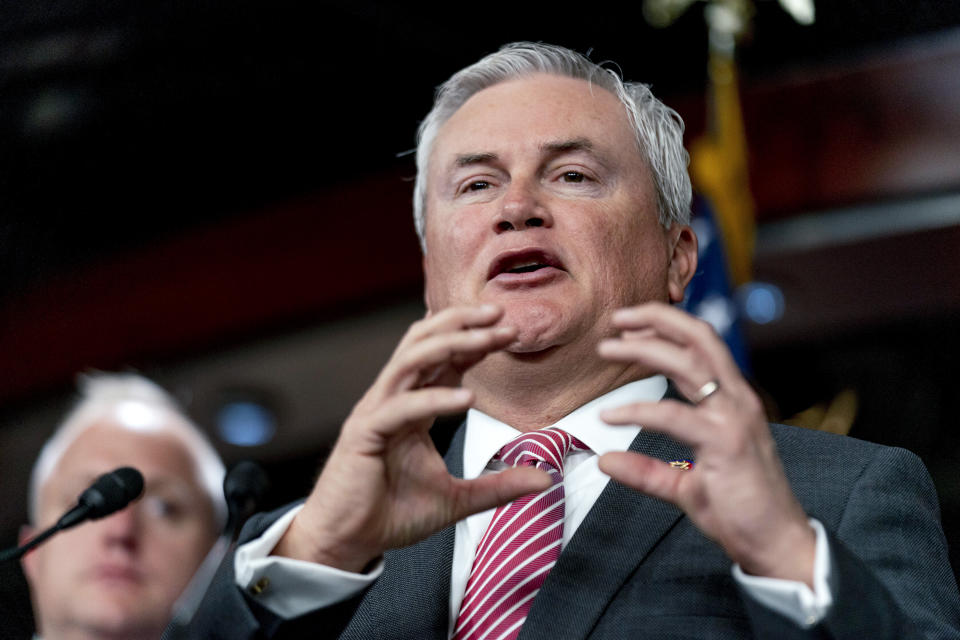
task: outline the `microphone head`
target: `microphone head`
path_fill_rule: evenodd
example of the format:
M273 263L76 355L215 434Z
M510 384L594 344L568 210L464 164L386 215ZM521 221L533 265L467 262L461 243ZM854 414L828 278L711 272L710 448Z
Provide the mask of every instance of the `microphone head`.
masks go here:
M144 481L142 474L133 467L122 467L110 472L99 476L93 484L79 496L78 502L88 508L87 518L96 519L104 517L126 507L130 502L139 498L143 491Z
M224 494L227 502L241 502L251 497L258 500L264 496L269 487L269 481L263 469L257 464L251 461L245 460L239 462L232 467L225 477L224 482Z
M235 464L225 476L223 488L229 514L228 530L239 527L246 519L256 511L258 505L267 493L270 485L269 480L264 470L255 462L244 460Z

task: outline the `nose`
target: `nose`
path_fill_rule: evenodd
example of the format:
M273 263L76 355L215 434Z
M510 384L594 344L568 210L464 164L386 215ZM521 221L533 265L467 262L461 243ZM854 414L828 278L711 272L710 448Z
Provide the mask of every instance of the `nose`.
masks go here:
M499 233L537 227L550 227L553 223L553 219L543 201L537 185L534 180L527 180L515 179L511 183L502 200L494 220L494 229Z
M132 505L103 519L100 523L102 540L105 546L121 548L130 551L135 550L139 542L141 530L141 523L138 510Z

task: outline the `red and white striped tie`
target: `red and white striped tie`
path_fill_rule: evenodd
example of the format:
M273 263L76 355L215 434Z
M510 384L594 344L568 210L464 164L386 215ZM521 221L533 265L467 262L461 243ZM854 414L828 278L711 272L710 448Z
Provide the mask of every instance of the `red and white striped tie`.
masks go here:
M522 434L503 447L497 455L505 463L511 466L531 466L545 471L552 477L553 485L541 493L527 495L497 509L479 544L458 617L453 640L511 640L516 638L537 593L559 556L563 535L564 510L563 461L570 449L588 450L582 442L558 428L548 428Z

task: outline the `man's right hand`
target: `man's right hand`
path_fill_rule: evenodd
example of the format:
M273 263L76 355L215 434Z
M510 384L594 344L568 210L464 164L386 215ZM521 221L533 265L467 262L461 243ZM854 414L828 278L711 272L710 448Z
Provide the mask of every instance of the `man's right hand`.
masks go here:
M504 504L520 496L548 488L551 480L545 473L529 468L512 469L470 480L451 477L428 432L437 416L466 411L473 403L473 392L459 387L463 372L492 352L502 349L516 339L516 328L494 326L504 313L496 306L446 308L413 324L369 390L353 409L310 496L272 553L359 573L387 549L410 545L469 515Z

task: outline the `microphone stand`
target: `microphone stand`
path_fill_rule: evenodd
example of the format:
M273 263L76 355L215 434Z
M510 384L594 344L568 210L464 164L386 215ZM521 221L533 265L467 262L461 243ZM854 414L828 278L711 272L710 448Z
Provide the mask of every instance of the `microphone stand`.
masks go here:
M174 604L173 609L174 613L171 621L161 636L161 640L179 640L193 637L190 633L190 624L216 572L224 558L233 548L234 531L225 530L218 538L180 596Z
M24 544L18 547L14 547L0 552L0 562L3 562L20 558L33 548L37 546L53 535L64 529L58 523L34 537Z
M228 508L228 521L222 533L208 553L183 592L174 604L172 620L163 633L160 640L180 640L193 639L195 635L191 628L191 623L216 572L225 557L235 546L235 540L244 521L256 511L259 502L266 492L269 484L266 474L259 465L250 461L241 461L234 466L224 479L224 492Z
M23 545L0 552L0 562L21 558L27 552L57 533L75 526L88 519L95 520L111 514L127 506L130 502L139 498L143 491L144 482L142 474L132 467L122 467L98 477L93 484L79 496L77 505L65 513L55 524L31 539Z

